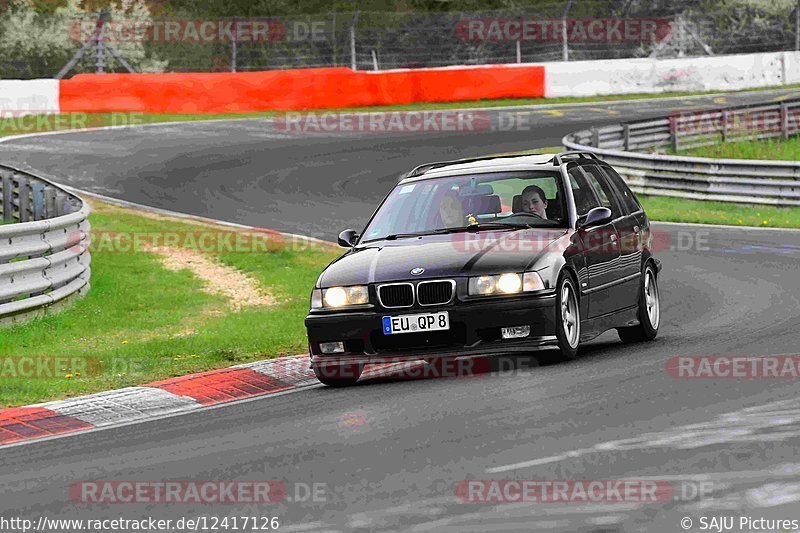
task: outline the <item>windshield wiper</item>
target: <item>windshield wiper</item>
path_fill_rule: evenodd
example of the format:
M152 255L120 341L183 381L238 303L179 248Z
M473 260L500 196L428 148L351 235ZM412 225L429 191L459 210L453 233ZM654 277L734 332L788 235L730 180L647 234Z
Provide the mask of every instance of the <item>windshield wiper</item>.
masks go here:
M362 241L366 243L381 240L392 240L429 235L445 234L470 231L478 231L488 229L528 229L535 226L527 224L495 223L480 223L462 227L448 228L441 228L420 232L400 233L392 234L382 237L375 238Z
M445 228L433 230L438 234L465 232L485 230L488 229L528 229L534 227L529 224L523 224L501 223L493 222L491 223L484 223L474 224L463 227L449 228Z
M413 237L429 234L429 232L415 232L413 233L403 233L391 234L381 238L375 239L369 239L372 240L395 240L400 238L404 238Z

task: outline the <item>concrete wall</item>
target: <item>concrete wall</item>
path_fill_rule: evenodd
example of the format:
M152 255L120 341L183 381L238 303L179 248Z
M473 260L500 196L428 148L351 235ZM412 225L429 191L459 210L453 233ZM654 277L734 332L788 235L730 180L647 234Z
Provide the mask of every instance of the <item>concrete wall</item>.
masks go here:
M0 80L0 117L15 116L26 113L47 113L59 111L59 81L50 79L37 79L35 80Z
M620 94L706 91L724 91L773 86L789 83L800 83L800 52L778 52L770 53L672 59L626 59L545 63L545 93L547 97L590 96Z

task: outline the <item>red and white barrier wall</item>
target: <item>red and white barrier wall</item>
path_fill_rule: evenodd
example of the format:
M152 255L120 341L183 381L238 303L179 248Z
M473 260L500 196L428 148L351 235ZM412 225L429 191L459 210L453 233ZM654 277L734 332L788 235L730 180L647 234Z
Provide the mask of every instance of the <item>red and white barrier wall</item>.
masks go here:
M61 83L60 107L62 111L134 111L164 113L207 113L310 109L391 105L418 102L446 102L481 99L544 97L544 67L527 65L513 66L492 66L364 72L353 71L347 68L298 69L243 73L227 73L78 75Z
M660 60L645 58L508 65L468 66L371 72L353 71L347 68L300 69L242 73L94 74L81 74L67 80L0 80L0 112L19 111L189 113L214 113L394 105L421 102L451 102L488 99L610 95L616 94L735 90L800 83L800 53L796 52L769 53Z

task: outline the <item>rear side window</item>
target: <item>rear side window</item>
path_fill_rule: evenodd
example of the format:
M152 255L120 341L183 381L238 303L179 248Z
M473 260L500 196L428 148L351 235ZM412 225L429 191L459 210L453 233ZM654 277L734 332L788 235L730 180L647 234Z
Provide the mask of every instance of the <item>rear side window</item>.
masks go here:
M638 211L642 209L640 204L630 189L618 173L610 167L602 167L606 175L617 190L620 199L630 213Z
M570 181L578 218L585 215L592 209L596 207L601 207L592 188L587 181L585 172L579 167L573 167L569 172Z
M581 167L585 172L589 182L595 191L603 206L611 210L613 219L624 215L615 197L616 195L614 190L611 186L606 177L597 165L586 165Z

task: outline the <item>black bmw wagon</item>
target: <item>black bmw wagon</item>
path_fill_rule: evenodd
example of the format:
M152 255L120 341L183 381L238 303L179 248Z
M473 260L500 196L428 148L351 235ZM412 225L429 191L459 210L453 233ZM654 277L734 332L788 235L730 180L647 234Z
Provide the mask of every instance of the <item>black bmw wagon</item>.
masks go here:
M362 234L348 229L339 234L339 245L350 249L322 272L311 295L310 310L305 320L312 366L319 381L336 387L356 383L366 364L422 359L432 364L457 356L503 354L555 347L564 359L575 358L579 344L615 327L624 343L655 339L660 321L658 279L661 263L652 256L650 222L634 194L611 166L590 153L566 152L558 154L501 156L432 163L417 167L400 180L374 213Z

